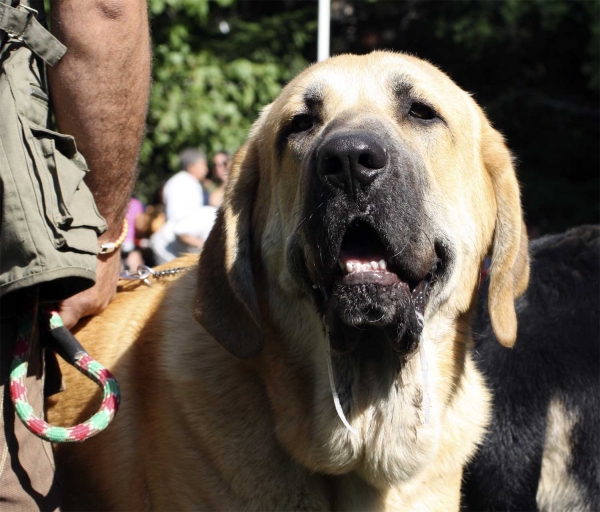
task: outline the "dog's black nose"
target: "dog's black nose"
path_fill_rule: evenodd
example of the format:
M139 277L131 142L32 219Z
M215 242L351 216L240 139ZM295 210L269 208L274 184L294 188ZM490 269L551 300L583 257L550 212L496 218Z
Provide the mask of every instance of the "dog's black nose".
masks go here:
M384 170L388 163L388 154L384 147L370 134L363 132L353 132L333 135L322 144L317 153L317 170L321 180L330 186L344 190L347 194L355 197L358 192L373 182Z

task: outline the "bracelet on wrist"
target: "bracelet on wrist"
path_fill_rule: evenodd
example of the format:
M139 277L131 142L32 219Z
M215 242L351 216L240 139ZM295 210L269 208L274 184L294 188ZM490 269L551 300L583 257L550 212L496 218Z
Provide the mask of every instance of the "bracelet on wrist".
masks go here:
M109 254L119 249L123 243L127 235L128 231L128 222L126 217L123 222L123 225L121 233L118 239L114 242L104 243L100 245L99 254Z

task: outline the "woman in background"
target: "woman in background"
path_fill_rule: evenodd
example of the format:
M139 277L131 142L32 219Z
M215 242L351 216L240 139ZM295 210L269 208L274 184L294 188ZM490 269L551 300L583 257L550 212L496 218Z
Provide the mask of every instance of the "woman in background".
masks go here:
M212 170L212 179L217 184L217 188L213 191L211 193L209 197L209 205L217 207L220 207L223 201L223 196L225 187L228 177L232 162L231 155L226 151L219 151L214 156L212 160L213 165Z

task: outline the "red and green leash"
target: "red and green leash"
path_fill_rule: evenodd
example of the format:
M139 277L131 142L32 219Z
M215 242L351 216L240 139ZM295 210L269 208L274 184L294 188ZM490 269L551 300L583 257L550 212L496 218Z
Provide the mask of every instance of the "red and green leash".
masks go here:
M120 401L120 392L118 384L111 372L89 356L70 331L64 327L61 317L54 311L50 312L48 320L49 334L53 349L88 378L94 381L103 391L103 400L99 410L85 422L68 428L52 426L37 416L28 401L25 382L32 339L36 327L37 307L33 307L19 316L18 333L10 374L10 394L17 415L27 428L35 435L47 441L54 443L81 442L101 432L110 424L118 409Z
M18 334L11 367L10 380L10 391L16 414L28 429L37 436L52 443L81 442L103 431L114 418L120 403L120 390L117 382L112 373L92 358L87 353L71 332L66 328L57 312L51 311L48 315L48 335L45 339L49 341L50 348L59 354L63 359L97 384L103 391L103 401L97 413L83 423L67 428L53 426L36 416L32 407L28 402L25 382L32 339L35 333L38 309L37 304L37 291L34 291L29 300L24 301L18 323ZM135 280L150 285L149 277L158 279L179 274L190 267L167 268L159 271L143 265L133 274L125 273L120 279Z

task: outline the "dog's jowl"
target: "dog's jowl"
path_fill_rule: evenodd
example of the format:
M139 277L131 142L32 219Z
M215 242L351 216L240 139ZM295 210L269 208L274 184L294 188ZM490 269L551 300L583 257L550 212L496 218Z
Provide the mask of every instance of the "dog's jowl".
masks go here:
M77 333L89 352L113 369L123 388L122 410L107 432L80 447L62 447L58 457L71 483L67 507L143 510L458 510L463 467L480 442L489 419L489 394L471 356L470 321L484 257L492 255L489 301L491 322L499 342L512 346L518 332L513 301L527 286L529 266L518 186L509 151L473 99L433 65L406 55L378 52L363 56L340 56L312 66L287 85L277 99L263 110L235 159L223 207L196 266L171 284L124 291L108 310ZM69 390L49 414L69 420L77 414L84 386L68 384L74 375L65 370Z

